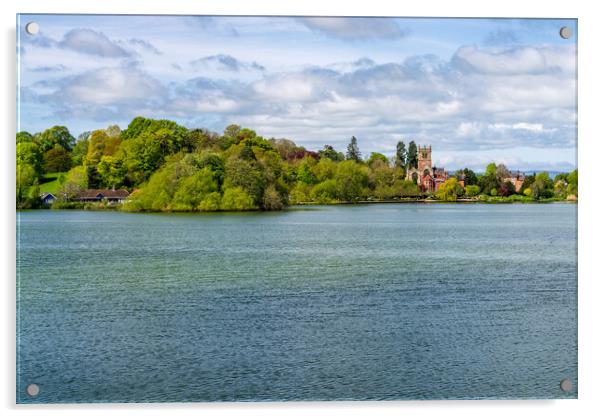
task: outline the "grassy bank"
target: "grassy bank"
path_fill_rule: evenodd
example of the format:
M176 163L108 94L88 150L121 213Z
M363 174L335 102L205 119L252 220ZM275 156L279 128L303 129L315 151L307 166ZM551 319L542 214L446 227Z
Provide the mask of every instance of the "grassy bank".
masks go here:
M51 193L55 195L59 192L61 185L62 176L63 176L67 173L56 172L58 173L48 173L43 175L42 180L40 184L40 193Z

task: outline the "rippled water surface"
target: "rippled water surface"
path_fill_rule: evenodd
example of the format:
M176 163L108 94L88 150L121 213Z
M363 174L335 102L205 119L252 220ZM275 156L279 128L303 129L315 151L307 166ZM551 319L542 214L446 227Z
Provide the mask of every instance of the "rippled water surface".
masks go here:
M576 205L448 205L392 204L319 207L275 213L221 214L132 214L107 212L35 211L18 213L17 402L113 402L186 401L475 398L550 398L577 397ZM565 395L558 386L561 378L572 378L574 391ZM33 382L41 386L37 398L27 397L24 387Z

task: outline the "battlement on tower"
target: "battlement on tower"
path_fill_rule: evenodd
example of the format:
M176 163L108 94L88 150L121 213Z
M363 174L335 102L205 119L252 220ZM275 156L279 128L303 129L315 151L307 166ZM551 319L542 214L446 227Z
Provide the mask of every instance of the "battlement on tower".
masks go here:
M418 146L418 167L417 167L420 172L427 170L432 173L432 149L430 145L428 146Z

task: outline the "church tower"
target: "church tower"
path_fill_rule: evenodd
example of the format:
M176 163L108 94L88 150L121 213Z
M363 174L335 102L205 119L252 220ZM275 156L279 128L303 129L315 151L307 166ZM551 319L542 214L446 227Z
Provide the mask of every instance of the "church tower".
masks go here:
M417 169L422 176L428 168L429 175L433 173L432 169L431 150L431 145L422 147L420 145L418 148L418 165Z

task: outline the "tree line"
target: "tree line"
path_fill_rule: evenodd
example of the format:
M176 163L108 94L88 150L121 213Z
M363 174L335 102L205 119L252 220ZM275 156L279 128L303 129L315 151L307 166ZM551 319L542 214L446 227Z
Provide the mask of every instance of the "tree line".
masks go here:
M40 187L53 174L58 184L55 207L69 207L82 190L93 188L124 188L132 192L122 209L134 211L280 210L290 204L307 203L326 203L415 198L423 196L415 182L405 179L406 170L417 165L417 146L413 140L406 146L402 140L397 143L395 156L390 159L380 153L371 153L367 159L362 158L357 139L352 137L344 155L327 144L318 152L309 150L288 139L264 138L251 129L229 124L221 135L204 129L188 129L172 121L137 117L123 131L117 125L81 134L76 140L65 126L55 126L36 134L21 132L16 134L17 166L17 208L35 208L41 206ZM542 172L525 180L524 190L513 190L503 181L506 168L491 163L484 175L478 175L468 169L461 170L448 180L434 197L445 200L482 195L493 196L510 196L517 193L531 199L576 195L576 171L553 180L544 177ZM458 178L464 179L465 187L459 185Z

